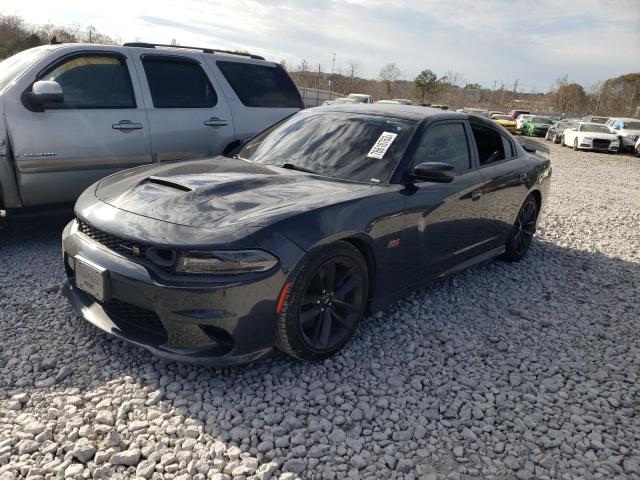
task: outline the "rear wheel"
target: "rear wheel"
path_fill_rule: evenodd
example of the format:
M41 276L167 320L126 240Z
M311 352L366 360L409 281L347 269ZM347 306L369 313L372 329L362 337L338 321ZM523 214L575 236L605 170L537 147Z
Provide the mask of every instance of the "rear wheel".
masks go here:
M347 242L337 242L312 256L300 266L294 274L277 321L276 343L279 349L290 355L303 360L322 360L336 353L348 342L355 332L364 314L367 302L368 290L368 276L366 263L357 249Z
M521 260L527 253L532 241L535 232L538 213L538 206L533 196L528 196L520 210L507 240L505 247L505 251L500 258L504 260L513 262Z

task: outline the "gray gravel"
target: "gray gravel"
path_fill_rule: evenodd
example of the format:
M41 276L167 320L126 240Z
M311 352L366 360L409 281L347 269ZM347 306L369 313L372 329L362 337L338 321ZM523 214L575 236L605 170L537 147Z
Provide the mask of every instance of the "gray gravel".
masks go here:
M0 480L23 478L170 479L176 480L398 478L451 479L640 479L640 160L629 156L580 153L552 146L553 191L531 254L520 264L488 263L426 288L365 322L345 352L321 364L303 364L283 356L256 365L219 371L158 360L146 352L101 333L75 317L58 291L63 278L58 237L65 218L43 218L14 221L0 236Z

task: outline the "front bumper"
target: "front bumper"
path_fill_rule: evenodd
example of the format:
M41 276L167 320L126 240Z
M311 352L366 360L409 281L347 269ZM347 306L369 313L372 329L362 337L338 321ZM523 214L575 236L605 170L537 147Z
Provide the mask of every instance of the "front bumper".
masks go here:
M593 141L582 141L578 146L579 149L608 152L618 152L619 147L618 144L610 144L607 146L604 145L602 146L595 145L594 147Z
M106 332L145 348L158 356L174 360L213 366L225 366L248 363L268 356L274 351L274 340L277 298L286 280L286 273L281 267L249 281L237 276L223 283L169 282L156 276L147 268L106 248L78 231L73 220L63 231L63 256L68 279L64 292L76 312L89 322ZM107 270L107 296L102 302L75 286L74 259L78 255ZM301 253L297 250L289 252L294 257Z

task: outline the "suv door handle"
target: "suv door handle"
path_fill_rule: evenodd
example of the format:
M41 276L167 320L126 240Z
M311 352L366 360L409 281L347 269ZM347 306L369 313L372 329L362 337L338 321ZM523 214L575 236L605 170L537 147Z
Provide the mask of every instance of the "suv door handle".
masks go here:
M207 126L215 127L224 126L228 125L228 121L226 120L221 119L217 117L212 117L208 120L204 121L204 125Z
M521 182L526 182L527 178L527 174L525 173L521 173L519 176L520 183Z
M480 199L482 195L482 192L478 190L477 190L471 193L471 199L474 201L476 201Z
M112 128L118 130L131 130L142 129L143 125L140 123L134 123L128 120L124 120L112 125Z

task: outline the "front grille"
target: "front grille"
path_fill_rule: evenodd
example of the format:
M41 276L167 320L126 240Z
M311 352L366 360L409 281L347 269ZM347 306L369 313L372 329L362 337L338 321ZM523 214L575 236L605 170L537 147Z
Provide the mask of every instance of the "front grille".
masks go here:
M600 139L594 139L593 142L593 148L602 149L608 149L610 145L610 140Z
M79 219L79 231L98 243L115 252L130 259L138 259L146 257L147 247L143 245L121 238L115 236L99 230L84 222Z
M126 334L142 335L153 339L156 344L166 343L168 337L164 326L155 312L115 299L112 299L102 304L103 308L115 324Z

